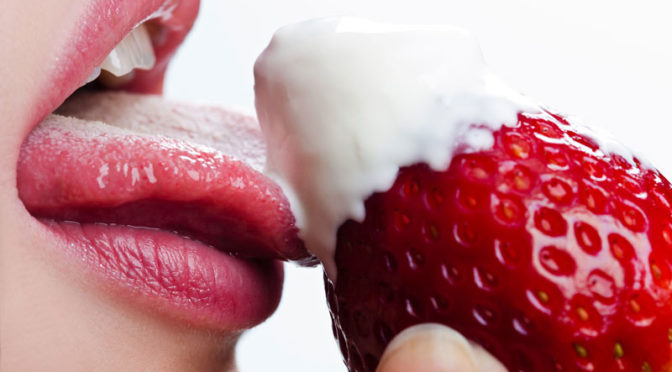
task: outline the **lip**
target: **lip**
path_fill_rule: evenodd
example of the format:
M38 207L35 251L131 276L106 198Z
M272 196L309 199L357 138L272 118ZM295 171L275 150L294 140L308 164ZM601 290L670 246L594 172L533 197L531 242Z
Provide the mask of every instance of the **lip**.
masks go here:
M287 200L275 183L244 162L251 159L232 159L224 152L191 142L160 135L161 125L154 127L158 132L148 133L129 132L104 125L102 130L96 131L97 124L68 118L66 125L59 125L59 116L47 116L79 87L88 74L133 27L151 18L161 32L153 34L157 63L151 71L137 71L133 79L120 89L133 92L160 93L166 68L173 54L193 24L199 5L199 0L165 1L99 0L92 2L79 21L76 32L69 36L58 60L68 62L52 69L43 94L35 100L33 115L36 124L46 118L45 122L34 130L22 145L17 171L18 195L33 218L31 228L44 244L81 269L107 292L141 305L146 309L198 326L228 330L245 329L264 320L275 310L280 299L283 276L281 260L311 261L297 234ZM236 127L251 121L221 109L212 109L211 119L222 127ZM240 138L241 147L248 139Z

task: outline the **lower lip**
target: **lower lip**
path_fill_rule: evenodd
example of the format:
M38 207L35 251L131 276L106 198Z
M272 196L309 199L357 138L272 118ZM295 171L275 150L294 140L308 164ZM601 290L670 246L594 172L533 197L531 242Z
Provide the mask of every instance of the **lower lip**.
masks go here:
M65 253L70 262L81 265L87 273L86 278L96 278L95 285L119 298L142 302L143 308L194 326L223 330L241 330L257 324L270 316L277 306L282 292L283 271L281 262L270 260L244 260L216 250L199 242L162 230L103 224L82 224L49 220L41 220L43 228L47 230L43 236L50 240L48 245Z

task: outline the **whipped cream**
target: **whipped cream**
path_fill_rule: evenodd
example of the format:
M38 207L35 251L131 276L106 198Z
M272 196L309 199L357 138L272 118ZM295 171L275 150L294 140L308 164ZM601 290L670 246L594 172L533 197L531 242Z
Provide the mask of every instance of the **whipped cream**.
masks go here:
M267 172L284 188L308 249L321 260L330 279L336 281L334 254L338 227L348 219L362 221L365 216L364 202L372 193L390 189L400 167L424 161L436 170L447 169L458 143L462 152L489 149L494 143L492 132L504 125L515 125L519 110L539 111L535 106L500 83L487 68L475 39L462 29L448 26L411 26L382 24L355 18L340 17L314 20L284 27L278 31L255 65L256 106L259 120L267 140Z

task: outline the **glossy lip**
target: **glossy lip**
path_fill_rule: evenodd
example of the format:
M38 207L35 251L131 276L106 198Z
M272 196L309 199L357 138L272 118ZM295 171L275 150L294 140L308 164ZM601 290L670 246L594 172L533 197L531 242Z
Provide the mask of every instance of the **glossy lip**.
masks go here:
M247 260L220 252L205 244L161 229L124 226L84 218L80 223L67 222L70 216L52 215L27 202L26 206L42 223L31 226L46 246L62 251L77 263L86 262L83 269L91 274L86 278L103 279L96 282L119 298L141 303L144 307L195 325L224 330L240 330L261 322L275 310L280 298L283 277L282 264L275 259L284 258L281 247L275 251L267 247L245 252L252 244L236 242L224 251L245 255ZM123 90L148 93L160 93L166 68L170 58L191 27L198 11L199 0L165 1L99 0L92 2L58 59L68 63L58 63L49 76L50 85L35 102L33 114L35 123L39 122L72 93L109 52L133 27L149 19L159 25L160 32L152 35L158 64L150 71L139 71ZM57 152L45 153L30 162L19 161L18 178L19 195L28 183L22 183L22 171L69 147L61 147ZM77 182L65 187L57 180L55 188L66 187L66 194L78 188ZM68 211L68 199L50 210ZM180 189L175 188L162 198L179 197ZM132 202L133 197L126 193L117 203ZM95 160L105 158L105 154L83 154ZM260 184L272 182L259 173ZM243 218L242 225L258 223ZM41 191L49 194L54 190L47 187ZM195 149L195 157L206 154ZM42 174L48 175L52 172L45 167ZM280 204L287 203L281 193ZM288 258L305 258L305 252L296 257ZM164 160L171 160L170 155L164 155ZM86 138L79 138L86 147ZM65 161L59 156L56 163ZM132 144L133 149L142 145Z

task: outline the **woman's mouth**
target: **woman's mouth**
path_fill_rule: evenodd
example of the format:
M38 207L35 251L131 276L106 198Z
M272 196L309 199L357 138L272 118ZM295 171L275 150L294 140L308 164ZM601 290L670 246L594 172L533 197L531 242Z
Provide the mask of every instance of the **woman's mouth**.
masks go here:
M194 22L198 7L198 0L166 1L105 0L94 2L71 38L61 60L70 62L54 68L51 84L34 104L36 123L46 116L22 144L17 171L18 193L45 245L63 253L114 294L192 324L222 329L242 329L258 323L271 314L279 302L283 278L281 259L312 263L297 233L287 199L276 184L260 172L264 162L265 144L254 118L221 109L166 102L160 97L120 92L100 92L99 88L148 93L160 93L168 61ZM78 91L54 112L47 115L78 87L92 79L96 91Z
M57 44L62 44L54 63L49 72L46 86L34 104L34 113L38 121L57 107L71 94L91 78L98 68L103 67L122 77L114 79L115 88L144 93L161 93L164 75L169 61L192 27L198 12L199 0L91 0L78 10L75 23L70 32L65 34ZM138 40L142 35L149 36L154 57L152 61L128 60L142 54L143 50L127 51L121 57L117 52L129 43L122 42L126 38L136 39L135 46L146 50L143 40ZM113 68L119 58L124 59L121 64L134 63L138 68L125 75L122 67Z

